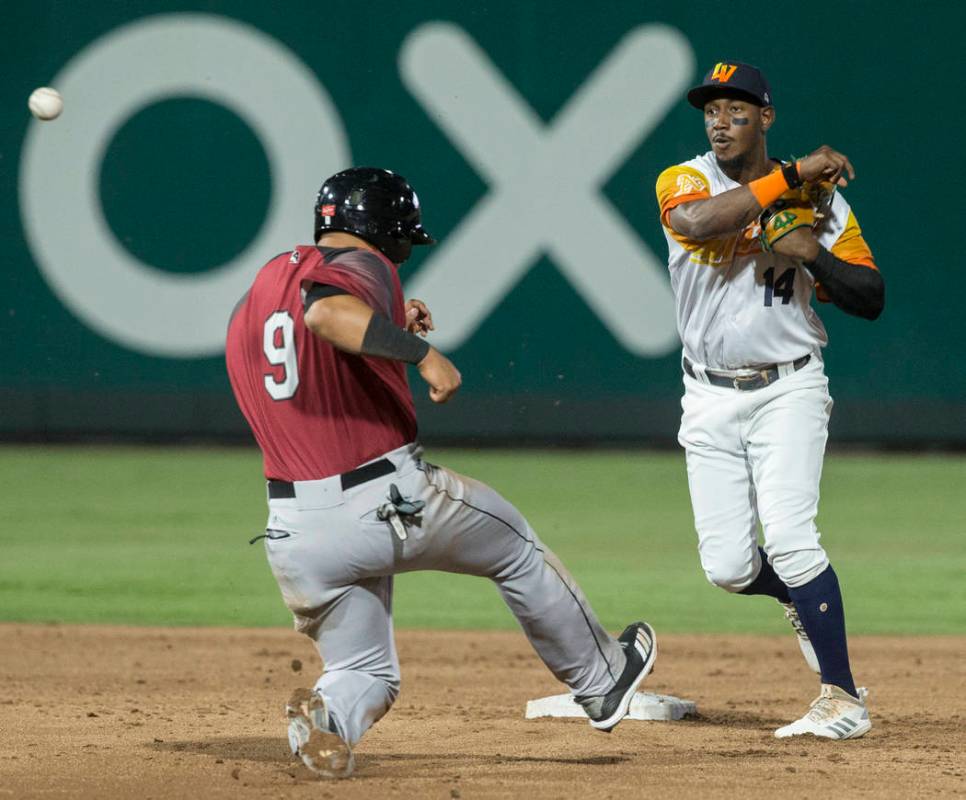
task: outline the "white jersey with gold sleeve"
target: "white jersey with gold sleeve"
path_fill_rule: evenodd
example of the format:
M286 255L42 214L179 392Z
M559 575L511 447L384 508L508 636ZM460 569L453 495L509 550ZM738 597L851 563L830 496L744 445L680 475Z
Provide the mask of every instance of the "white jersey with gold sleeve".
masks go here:
M669 252L668 266L677 308L677 323L685 357L695 364L713 370L731 370L793 361L807 354L818 358L828 339L823 325L810 303L816 285L809 271L793 258L762 250L756 236L757 224L725 237L703 241L691 240L670 228L669 214L672 209L687 202L712 197L741 185L722 172L712 151L666 170L657 179L656 191ZM836 191L828 217L816 232L819 243L843 260L875 268L871 253L847 201ZM818 299L826 300L818 286Z

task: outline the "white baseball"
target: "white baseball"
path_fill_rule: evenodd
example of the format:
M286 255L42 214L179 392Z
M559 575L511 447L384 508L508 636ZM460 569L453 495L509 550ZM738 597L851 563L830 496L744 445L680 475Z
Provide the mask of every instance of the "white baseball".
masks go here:
M28 101L29 108L34 117L43 121L49 121L57 118L62 112L64 103L61 95L55 89L48 87L41 87L32 92Z

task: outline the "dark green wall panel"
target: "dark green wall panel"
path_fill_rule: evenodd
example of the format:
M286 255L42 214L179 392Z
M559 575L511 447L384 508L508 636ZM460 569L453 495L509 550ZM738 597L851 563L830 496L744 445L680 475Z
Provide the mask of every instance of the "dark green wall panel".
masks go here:
M740 59L761 65L772 82L779 116L769 142L773 155L802 154L825 142L850 154L859 176L846 192L887 280L887 309L874 325L819 308L831 336L825 359L836 404L832 433L850 440L966 442L966 372L961 351L959 204L953 199L966 174L959 154L966 114L950 90L966 64L957 40L966 20L962 3L934 2L890 9L870 1L763 10L759 3L606 3L594 8L571 2L395 3L365 3L28 3L7 9L0 39L0 205L0 334L5 354L0 380L0 436L97 435L231 436L243 432L217 352L145 347L96 325L72 304L103 268L77 215L102 219L119 252L144 263L145 275L171 282L212 276L219 263L247 254L243 273L311 235L311 191L327 170L353 163L387 165L405 174L420 192L426 225L444 244L418 254L402 275L416 287L451 239L462 237L498 189L491 173L446 126L441 109L485 107L466 68L466 91L434 95L441 107L430 107L406 74L412 61L434 64L459 87L471 53L460 41L475 43L506 104L518 104L546 144L576 95L592 94L608 60L645 30L672 55L631 73L606 100L607 114L629 119L674 81L687 85L718 59ZM466 377L463 394L448 408L433 408L414 379L426 437L485 439L649 440L674 438L681 378L675 346L644 352L621 341L547 246L541 244L477 325L449 349ZM25 99L36 85L52 85L130 26L163 18L175 25L207 20L276 49L315 83L330 105L303 102L284 79L273 88L284 101L267 135L312 143L312 127L327 108L345 137L342 150L319 143L283 157L304 180L286 179L272 147L245 112L205 94L220 80L204 64L239 64L239 81L251 83L251 104L259 104L259 75L245 77L246 46L215 41L195 52L162 49L153 62L129 67L162 78L197 62L195 88L144 99L122 113L113 104L128 71L117 63L67 96L64 117L41 126L28 115ZM652 183L663 168L706 150L701 120L680 94L596 181L595 190L644 258L663 262L666 250L656 213ZM471 268L433 285L451 329L466 321L461 302L479 292L475 278L501 268L496 229L474 239ZM164 325L151 315L166 303L163 293L106 282L94 300L136 328ZM561 188L533 196L542 221L587 202L566 180L581 168L581 150L563 149L555 164ZM172 339L221 324L234 299L228 290L208 307L170 312ZM43 147L59 140L64 182L30 183L25 142L31 137ZM488 115L483 147L528 167L535 160L514 145L513 124ZM77 162L68 157L92 120L118 117L97 158ZM285 188L298 192L286 234L252 252ZM612 281L613 243L588 228L599 258L582 258L579 269L592 281ZM64 278L58 289L42 267L27 196L47 210L38 225ZM603 119L599 140L589 120L578 126L584 154L611 146ZM640 307L640 318L661 318L661 292ZM92 193L59 202L76 176ZM63 230L80 232L68 243L58 239Z

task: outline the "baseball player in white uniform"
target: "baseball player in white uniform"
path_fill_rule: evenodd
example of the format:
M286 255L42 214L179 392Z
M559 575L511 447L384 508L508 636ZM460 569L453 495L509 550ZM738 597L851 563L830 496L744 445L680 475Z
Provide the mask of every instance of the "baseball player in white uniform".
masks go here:
M849 205L837 190L855 176L847 157L825 146L797 162L783 163L767 157L766 134L776 118L770 89L759 69L742 63L718 63L688 95L689 103L702 111L711 151L662 172L657 182L658 201L669 250L669 271L676 300L685 390L679 440L684 449L702 566L710 582L733 593L770 595L781 603L796 630L805 659L821 677L821 692L803 717L775 731L779 738L805 734L841 740L861 736L871 728L863 690L856 689L849 662L841 592L815 523L831 402L821 356L828 336L810 301L813 294L851 314L874 320L884 307L884 285Z

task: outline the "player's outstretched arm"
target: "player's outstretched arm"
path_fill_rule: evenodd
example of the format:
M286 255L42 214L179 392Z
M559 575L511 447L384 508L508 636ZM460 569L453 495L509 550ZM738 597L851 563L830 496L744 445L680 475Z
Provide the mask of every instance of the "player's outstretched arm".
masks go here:
M305 325L316 335L345 352L398 360L417 365L421 375L430 387L429 395L434 402L443 403L449 400L462 383L460 373L450 361L421 338L399 327L352 294L341 294L321 298L312 303L305 312Z
M755 221L762 211L788 190L806 182L827 181L843 186L855 177L854 169L846 156L824 145L796 163L784 165L782 169L713 197L683 203L670 211L668 219L673 230L693 240L701 241L734 234Z

